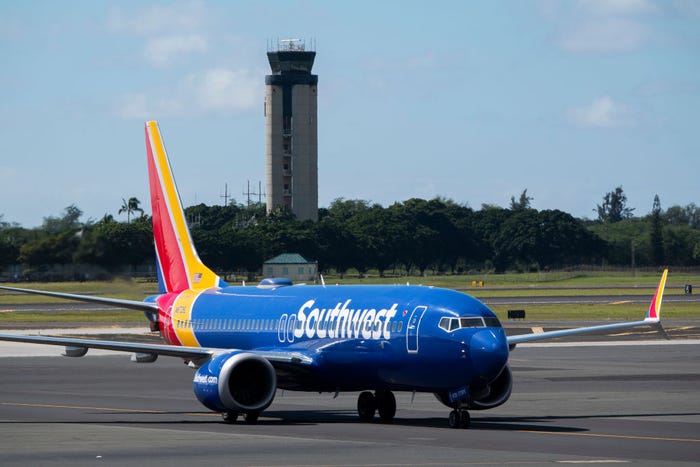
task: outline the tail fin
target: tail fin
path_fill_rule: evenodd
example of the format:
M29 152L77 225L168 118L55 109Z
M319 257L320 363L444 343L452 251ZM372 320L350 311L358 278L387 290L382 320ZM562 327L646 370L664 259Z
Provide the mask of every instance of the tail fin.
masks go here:
M181 202L157 122L151 121L145 123L146 146L153 221L153 227L159 273L159 282L161 286L161 292L178 292L189 289L202 289L214 287L222 287L226 285L217 275L203 264L196 251L186 222Z

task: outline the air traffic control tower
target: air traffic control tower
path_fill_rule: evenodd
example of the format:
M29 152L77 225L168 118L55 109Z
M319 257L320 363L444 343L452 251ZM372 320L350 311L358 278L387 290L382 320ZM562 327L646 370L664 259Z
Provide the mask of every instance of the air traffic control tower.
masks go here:
M287 206L295 215L298 220L318 220L318 155L317 132L317 86L318 76L311 73L316 53L312 51L307 51L304 42L298 39L285 39L278 42L276 49L267 52L272 74L265 76L266 89L264 110L266 122L266 196L268 213L278 206Z

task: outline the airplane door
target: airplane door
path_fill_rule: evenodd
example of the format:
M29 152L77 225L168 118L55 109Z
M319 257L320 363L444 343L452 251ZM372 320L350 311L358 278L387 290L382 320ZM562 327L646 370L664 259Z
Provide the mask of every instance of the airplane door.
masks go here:
M295 337L294 332L294 330L297 324L297 318L295 314L291 314L289 318L287 326L287 341L290 343L294 342Z
M288 314L284 314L280 317L278 325L278 340L282 343L286 341L287 326Z
M406 338L407 352L410 353L417 353L419 348L419 329L422 318L427 308L426 306L417 306L412 312L408 321Z

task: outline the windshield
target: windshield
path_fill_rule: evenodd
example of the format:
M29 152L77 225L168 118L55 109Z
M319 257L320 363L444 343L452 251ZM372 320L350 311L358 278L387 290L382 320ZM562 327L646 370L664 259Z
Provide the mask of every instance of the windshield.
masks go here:
M464 328L476 328L495 327L500 328L501 324L497 317L460 317L462 318L442 317L439 323L439 327L449 332Z

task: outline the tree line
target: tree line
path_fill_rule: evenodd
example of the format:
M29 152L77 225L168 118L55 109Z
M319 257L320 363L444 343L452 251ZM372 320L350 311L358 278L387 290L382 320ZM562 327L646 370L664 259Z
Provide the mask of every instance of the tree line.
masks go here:
M648 215L635 218L622 189L618 187L606 195L596 209L597 220L578 219L561 210L534 210L526 190L506 208L484 204L479 211L443 198L427 200L414 198L386 207L363 200L335 199L329 207L319 209L319 221L297 221L288 210L278 209L268 214L263 205L191 206L185 212L195 244L203 261L221 274L244 273L252 277L259 273L264 261L281 253L295 252L318 262L320 272L342 274L352 271L362 274L375 270L379 275L393 274L460 273L472 270L500 272L554 269L577 265L642 266L700 266L700 210L693 204L671 207L664 211L657 196ZM154 259L151 220L140 208L138 199L124 200L119 213L127 213L127 222L119 222L108 214L98 221L81 222L82 211L75 206L68 206L60 217L46 217L41 227L28 230L16 224L0 222L0 276L5 279L71 279L107 277L139 270L153 272Z

